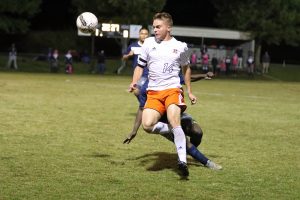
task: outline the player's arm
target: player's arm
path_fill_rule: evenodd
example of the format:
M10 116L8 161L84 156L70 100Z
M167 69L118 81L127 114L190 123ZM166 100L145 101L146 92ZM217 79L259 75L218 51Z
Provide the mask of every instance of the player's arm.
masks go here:
M182 67L184 78L184 79L187 91L189 98L192 104L195 104L197 100L196 95L195 97L192 93L191 86L191 70L189 65L185 65Z
M128 54L124 54L122 58L123 61L127 61L128 59L134 55L134 53L131 49Z
M136 89L136 87L138 81L141 77L144 69L138 65L137 67L136 65L134 72L131 84L130 83L129 92L135 91L134 90Z
M208 72L205 74L191 74L191 82L194 82L202 79L209 78L213 77L214 76L213 72Z

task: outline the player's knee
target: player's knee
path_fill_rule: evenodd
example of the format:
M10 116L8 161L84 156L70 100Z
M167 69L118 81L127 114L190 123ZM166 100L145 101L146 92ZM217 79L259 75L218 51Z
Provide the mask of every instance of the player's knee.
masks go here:
M150 123L143 123L143 127L144 131L148 132L146 133L151 133L153 129L153 125Z
M191 130L190 142L195 146L197 146L195 147L199 146L202 140L203 132L201 128L198 124L194 123Z

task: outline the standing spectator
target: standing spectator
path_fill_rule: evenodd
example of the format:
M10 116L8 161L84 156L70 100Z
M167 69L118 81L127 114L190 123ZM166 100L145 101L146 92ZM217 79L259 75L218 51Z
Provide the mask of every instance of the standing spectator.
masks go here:
M65 68L65 72L69 74L72 74L73 72L73 60L71 52L71 50L69 50L65 56L65 64L66 64Z
M238 70L241 70L243 67L243 50L241 46L239 46L236 51L236 53L238 57Z
M228 56L226 56L225 61L226 71L226 75L229 75L230 74L231 62L231 58Z
M214 54L212 59L211 62L213 70L214 75L216 76L218 72L217 73L218 60L215 54Z
M57 73L59 70L59 53L57 49L55 49L52 54L50 60L50 72L55 73Z
M224 75L226 72L226 66L225 61L225 57L222 57L220 60L220 74Z
M237 69L239 61L238 58L239 60L237 53L235 53L232 58L232 70L235 76L237 72Z
M270 57L267 51L266 51L263 56L262 59L262 67L263 65L262 73L265 74L263 73L268 73L269 69L270 59Z
M249 51L247 61L247 68L248 74L249 76L253 76L254 74L254 64L255 60L254 59L253 52L251 51Z
M106 59L105 57L104 50L100 50L102 51L98 52L97 63L97 69L98 73L103 74L104 74L106 68L105 67L105 59Z
M13 43L9 52L9 56L7 64L7 68L11 68L12 63L13 64L13 68L16 70L18 69L17 62L17 51L15 47L15 44Z
M208 52L208 50L205 44L203 44L200 49L202 55L203 55Z
M203 55L202 53L202 67L203 73L207 73L208 72L209 64L209 56L205 51Z
M191 63L191 67L192 69L196 69L197 67L197 55L196 50L194 50L191 56L191 60L190 58Z

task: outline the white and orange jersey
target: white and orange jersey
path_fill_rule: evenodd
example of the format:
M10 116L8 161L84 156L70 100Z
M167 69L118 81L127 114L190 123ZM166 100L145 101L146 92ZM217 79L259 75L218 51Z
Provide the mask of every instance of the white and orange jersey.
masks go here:
M141 67L148 67L149 71L149 82L147 90L153 90L158 91L173 88L181 88L179 73L181 69L181 66L189 65L189 55L187 45L186 43L178 41L174 37L168 41L163 41L157 42L154 36L149 38L145 39L144 43L141 49L141 54L139 55L138 64Z

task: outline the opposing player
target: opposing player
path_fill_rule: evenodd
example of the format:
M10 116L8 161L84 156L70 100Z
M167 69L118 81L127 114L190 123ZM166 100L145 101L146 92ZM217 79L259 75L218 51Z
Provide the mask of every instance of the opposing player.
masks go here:
M122 60L126 62L129 58L133 57L132 66L134 69L137 65L138 61L138 57L141 51L141 47L143 44L145 40L149 35L149 32L147 28L143 27L139 30L139 37L138 41L135 42L130 45L127 50L126 54L123 55ZM142 113L144 105L144 103L143 104L143 105L140 104L137 111L134 123L133 129L131 133L134 135L138 130L142 122ZM143 90L144 93L146 93L146 89L148 84L148 69L146 68L143 72L143 73L138 83L139 87L139 90ZM144 95L138 95L141 93L134 92L134 93L140 103L141 102L145 102L146 100L146 94Z
M186 105L184 101L184 95L180 81L179 73L182 69L189 98L192 104L196 104L196 98L192 93L190 81L191 71L189 67L189 62L188 49L186 43L178 41L171 35L171 30L173 23L171 15L163 12L164 13L157 13L153 18L153 25L155 37L146 38L141 50L142 50L138 60L138 65L135 69L132 81L130 85L130 90L135 90L137 83L141 76L145 67L149 68L149 74L148 78L149 82L147 90L147 99L142 116L142 122L144 130L149 133L159 133L170 132L168 124L159 121L162 115L166 113L174 136L174 141L177 151L179 160L178 165L183 176L188 176L189 174L186 156L186 139L180 123L180 114L186 109Z
M138 55L140 54L140 50L142 45L143 45L145 39L149 36L149 32L147 28L143 27L139 30L139 38L138 40L134 42L129 45L125 54L123 55L122 60L122 65L118 68L117 73L118 74L120 74L123 69L125 68L126 64L125 64L129 59L133 57L132 66L133 70L137 65Z
M182 113L181 118L181 125L186 137L190 137L188 138L190 139L186 138L187 143L186 146L186 150L188 154L205 166L211 169L216 170L221 170L222 166L215 163L209 159L199 150L197 148L200 144L202 140L203 134L203 132L200 126L192 117L192 116L186 113ZM174 136L172 132L161 134L161 135L167 139L172 142L174 142ZM123 143L129 144L132 140L137 135L137 131L135 134L129 134L126 138ZM161 119L161 121L166 122L167 122L166 115L164 115Z

